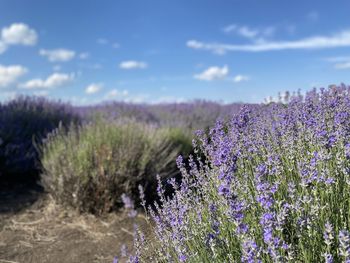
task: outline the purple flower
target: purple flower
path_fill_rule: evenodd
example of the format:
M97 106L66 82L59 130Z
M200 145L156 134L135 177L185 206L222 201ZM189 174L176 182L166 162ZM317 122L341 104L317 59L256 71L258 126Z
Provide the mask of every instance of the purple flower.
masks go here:
M124 243L121 247L121 257L126 257L127 255L127 247Z
M187 258L188 257L184 254L181 254L179 257L179 261L182 262L186 262Z
M268 227L269 228L265 228L264 231L263 235L264 241L267 245L268 244L272 241L273 237L273 229Z
M333 238L334 240L333 233L333 229L332 225L328 222L326 222L325 227L324 233L323 233L325 244L329 247L331 246L332 242Z
M211 213L215 213L217 210L217 206L213 203L212 202L209 206L209 210Z
M333 146L336 142L337 141L335 136L334 135L330 135L332 136L329 136L327 143L327 147L329 148Z
M230 191L229 186L228 186L225 184L221 184L218 189L218 191L219 195L226 196L226 197L230 196Z
M241 260L242 262L253 263L260 262L258 255L260 250L258 246L255 241L251 240L247 240L243 242L242 251L242 256Z
M128 211L128 215L131 219L132 218L137 216L137 212L134 208L134 204L131 198L130 198L125 194L123 193L121 196L122 200L124 204L124 206Z
M327 253L324 254L325 262L328 263L333 263L334 261L333 256L331 254Z
M237 229L237 233L240 234L246 234L249 230L249 226L246 224L243 223L239 224L239 225Z
M350 143L346 143L345 146L345 155L348 160L350 159Z
M267 166L264 164L259 164L257 168L258 176L263 176L267 174L268 170L267 171Z
M139 257L137 256L135 256L131 255L129 259L129 262L132 263L140 263Z
M133 209L134 207L134 205L132 199L125 194L123 193L121 196L122 200L124 204L124 207L128 209Z

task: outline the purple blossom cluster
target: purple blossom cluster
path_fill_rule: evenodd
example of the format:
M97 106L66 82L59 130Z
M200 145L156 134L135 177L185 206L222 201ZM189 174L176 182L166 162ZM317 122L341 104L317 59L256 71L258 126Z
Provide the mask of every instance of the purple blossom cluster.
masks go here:
M152 242L146 242L136 253L139 262L350 262L350 195L350 87L342 86L310 91L304 97L299 94L290 97L288 103L273 103L266 105L246 105L228 121L218 121L208 132L202 131L196 133L198 137L194 144L199 157L193 158L186 165L180 157L177 162L182 175L182 183L169 182L175 189L172 198L165 198L162 191L163 184L158 187L161 203L147 209L146 214L154 223Z

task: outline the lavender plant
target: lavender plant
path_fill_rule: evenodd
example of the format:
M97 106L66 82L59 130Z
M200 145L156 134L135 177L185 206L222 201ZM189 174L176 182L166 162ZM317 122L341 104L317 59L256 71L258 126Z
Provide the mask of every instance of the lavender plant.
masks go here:
M149 239L136 238L134 252L128 262L350 262L350 122L350 87L342 86L310 91L304 96L292 96L288 104L274 103L267 105L246 105L227 122L218 121L209 133L198 132L198 138L194 143L195 148L205 153L205 159L190 159L187 166L179 156L177 163L183 177L181 184L173 180L168 180L175 190L173 198L165 198L162 183L158 188L161 204L155 204L155 209L147 208L146 214L154 226Z
M0 178L5 176L9 179L17 180L20 178L32 180L38 173L38 153L35 144L40 144L42 139L49 132L57 128L60 122L64 126L68 126L72 122L79 123L80 119L71 106L59 102L49 101L43 98L33 97L24 97L22 96L6 103L0 104Z
M155 192L157 183L156 178L157 173L164 180L177 174L175 159L178 154L182 153L186 155L191 148L191 140L184 135L180 130L172 128L157 128L153 126L128 121L109 122L101 118L100 120L81 126L72 126L67 130L62 126L48 136L42 148L41 159L43 170L41 181L46 190L60 203L74 207L83 212L90 212L98 215L118 209L122 203L122 194L124 193L135 199L138 194L138 185L140 184L144 186L148 199L153 199L151 193Z

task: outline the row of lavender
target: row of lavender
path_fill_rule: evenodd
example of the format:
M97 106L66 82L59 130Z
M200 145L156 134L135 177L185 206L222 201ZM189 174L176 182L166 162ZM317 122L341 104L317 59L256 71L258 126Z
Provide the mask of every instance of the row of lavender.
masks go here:
M76 107L55 101L51 101L44 98L36 97L19 97L6 103L0 103L0 175L11 174L20 174L31 177L34 174L38 174L38 156L35 144L40 144L42 139L50 132L57 128L60 122L64 127L68 126L72 123L79 124L93 121L97 115L105 118L114 120L127 119L132 119L136 122L147 123L163 127L167 126L183 128L190 132L196 129L200 129L205 128L213 124L218 117L227 116L234 111L238 111L240 104L222 105L215 103L201 101L197 101L193 103L173 104L155 105L141 105L122 103L113 103L103 104L96 106Z
M27 97L18 97L17 99L1 104L0 102L0 178L7 176L6 180L17 179L23 180L30 179L28 180L37 179L38 170L38 155L36 147L47 134L58 127L59 123L66 126L72 123L80 123L80 117L75 113L73 108L69 105L47 100L45 98Z
M206 155L204 159L190 160L188 167L180 156L177 161L183 176L182 184L178 185L173 179L169 181L176 191L171 199L164 197L161 184L158 188L158 193L162 201L162 205L147 209L148 220L155 223L152 234L147 239L138 229L135 233L135 242L134 253L128 260L132 262L350 262L350 87L343 86L311 91L304 96L294 96L288 104L275 104L255 106L247 105L228 121L218 121L209 133L199 132L195 147ZM128 204L128 210L133 208Z
M85 118L89 117L93 117L97 115L109 120L123 119L132 119L137 122L150 123L160 126L165 126L178 127L192 131L200 129L205 129L213 125L218 118L226 118L239 111L243 104L244 103L222 104L208 101L196 100L189 103L179 103L155 104L151 105L147 104L133 104L121 102L111 102L89 107L77 107L76 110L79 114Z

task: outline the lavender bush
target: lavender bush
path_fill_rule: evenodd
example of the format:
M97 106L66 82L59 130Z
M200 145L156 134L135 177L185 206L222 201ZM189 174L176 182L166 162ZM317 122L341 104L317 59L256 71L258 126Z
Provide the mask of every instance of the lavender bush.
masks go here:
M112 122L101 119L82 126L72 126L67 130L61 127L49 135L42 149L41 159L43 170L41 181L47 191L60 203L74 207L83 212L90 212L97 215L117 209L122 202L121 195L125 193L134 198L138 195L138 184L144 185L148 200L153 198L151 194L155 192L157 182L156 177L157 173L163 179L174 177L177 173L175 158L181 153L187 155L192 148L190 139L178 129L172 128L157 128L153 126L124 120Z
M195 162L191 157L187 167L180 156L177 162L184 178L179 186L174 180L168 180L175 190L173 198L166 198L161 184L157 188L162 204L155 204L156 209L146 208L153 231L148 240L136 230L134 253L128 260L132 262L350 262L350 88L343 85L339 87L308 92L305 97L293 96L288 104L274 103L256 106L245 106L227 122L218 121L208 134L199 131L195 147L205 153L206 161L199 158Z
M57 102L49 101L43 98L31 97L19 97L7 103L0 104L0 178L5 176L16 181L19 177L27 179L33 179L38 172L38 154L36 150L35 143L40 144L43 137L57 127L60 123L64 126L68 125L72 122L79 123L79 117L74 112L71 106Z

